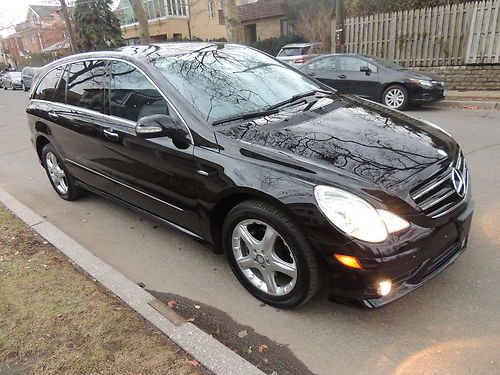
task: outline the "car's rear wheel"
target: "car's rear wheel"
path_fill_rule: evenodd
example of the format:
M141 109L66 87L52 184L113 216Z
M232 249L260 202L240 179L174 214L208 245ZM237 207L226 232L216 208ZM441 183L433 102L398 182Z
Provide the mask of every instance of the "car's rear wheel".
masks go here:
M262 301L270 305L281 308L290 308L303 304L312 298L320 288L320 268L312 248L307 239L290 217L280 210L262 201L253 200L243 202L232 209L228 214L225 220L222 232L225 252L232 269L237 278L249 292Z
M49 142L42 150L42 162L51 183L51 184L58 195L62 198L69 201L79 198L83 193L83 189L76 185L74 177L70 174L56 150Z
M383 104L392 109L403 110L408 106L409 99L407 90L402 86L398 85L394 85L387 88L384 92L382 98Z

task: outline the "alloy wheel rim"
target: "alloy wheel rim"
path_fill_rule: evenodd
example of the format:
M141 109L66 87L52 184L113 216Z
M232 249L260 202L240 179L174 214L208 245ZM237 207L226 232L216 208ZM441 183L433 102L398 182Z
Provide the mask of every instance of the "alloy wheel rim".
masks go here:
M248 281L256 288L265 293L272 296L283 296L291 292L296 285L297 277L297 264L294 256L288 245L277 231L270 225L262 221L254 219L246 219L237 224L233 230L232 239L232 245L233 255L239 268Z
M403 103L405 99L404 93L399 89L391 89L386 93L385 100L386 105L391 108L399 108Z
M46 164L51 180L58 191L63 195L67 194L68 190L68 186L66 176L64 171L59 164L56 157L52 152L48 152L46 156Z

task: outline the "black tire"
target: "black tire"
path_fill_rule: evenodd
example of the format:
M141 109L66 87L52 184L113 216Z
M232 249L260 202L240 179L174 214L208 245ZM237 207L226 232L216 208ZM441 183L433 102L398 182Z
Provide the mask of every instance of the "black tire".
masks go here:
M70 173L62 161L62 159L58 153L52 145L49 142L42 150L42 163L45 169L50 182L57 194L63 199L70 201L75 200L82 196L85 192L80 186L76 185L74 177ZM53 154L57 160L58 166L64 171L67 188L67 192L63 193L57 188L53 180L50 175L49 170L47 166L47 156L49 153Z
M234 207L228 214L225 219L222 231L222 238L224 250L229 263L233 272L243 286L253 295L260 300L272 306L284 309L296 307L308 302L321 288L321 269L313 249L304 234L291 218L281 210L260 200L250 200L241 203ZM276 230L288 247L287 248L293 255L297 272L295 286L286 294L279 296L269 294L261 290L252 284L237 264L232 245L233 232L236 226L243 221L248 219L261 221L269 225Z
M409 101L409 96L406 88L400 85L392 85L385 89L382 95L382 103L388 107L393 109L400 110L404 110L408 107ZM401 93L403 99L400 105L396 105L391 102L390 97L391 93Z

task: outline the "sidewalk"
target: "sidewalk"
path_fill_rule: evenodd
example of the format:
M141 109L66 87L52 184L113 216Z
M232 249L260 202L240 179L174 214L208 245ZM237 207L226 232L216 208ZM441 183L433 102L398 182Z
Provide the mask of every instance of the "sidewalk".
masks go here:
M449 90L445 100L431 104L431 105L436 106L450 107L472 109L481 109L500 110L500 91L467 91Z

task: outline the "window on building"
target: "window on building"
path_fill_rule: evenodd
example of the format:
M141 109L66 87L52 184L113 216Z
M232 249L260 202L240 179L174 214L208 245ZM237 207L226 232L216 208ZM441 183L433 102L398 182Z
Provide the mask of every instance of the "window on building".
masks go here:
M208 16L209 18L213 18L214 16L214 7L213 0L208 0Z
M88 61L78 62L71 64L68 78L67 91L67 103L76 106L100 112L103 112L105 73L105 62L101 60L92 60Z
M218 16L219 24L221 25L225 25L225 17L222 9L218 10Z
M109 98L110 100L110 114L125 119L135 122L139 119L146 116L157 114L169 114L167 102L160 93L141 72L134 67L126 63L116 61L111 63L111 81Z
M63 70L62 66L53 70L46 75L45 76L37 87L35 92L33 96L34 99L47 100L52 100L54 96L54 92L55 86L58 81Z

